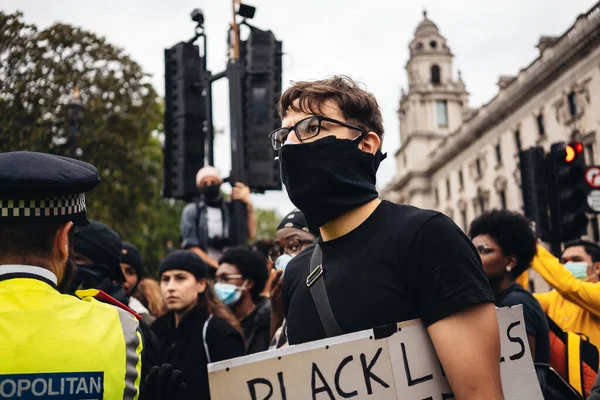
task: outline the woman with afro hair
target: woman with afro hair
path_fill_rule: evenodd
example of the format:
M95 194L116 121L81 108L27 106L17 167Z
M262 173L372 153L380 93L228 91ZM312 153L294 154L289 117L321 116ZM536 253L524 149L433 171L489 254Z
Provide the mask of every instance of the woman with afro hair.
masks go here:
M536 253L537 240L529 221L523 215L505 210L494 210L483 213L470 224L469 236L472 240L481 258L484 271L491 285L496 297L496 306L501 307L522 305L526 330L533 361L541 363L549 363L550 352L549 343L549 326L543 310L532 294L516 283L516 278L527 269Z

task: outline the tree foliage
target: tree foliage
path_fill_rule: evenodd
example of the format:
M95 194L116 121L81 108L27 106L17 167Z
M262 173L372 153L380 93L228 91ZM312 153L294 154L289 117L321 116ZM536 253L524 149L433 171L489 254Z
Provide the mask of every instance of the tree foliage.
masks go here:
M147 265L153 271L164 254L166 240L179 241L179 217L183 205L160 198L162 163L161 146L156 134L160 127L162 116L161 102L146 73L124 51L92 33L66 24L57 23L43 30L25 22L22 13L7 14L0 11L0 151L29 150L71 156L71 135L72 119L67 105L75 87L80 88L81 100L85 107L80 121L76 140L79 158L96 166L102 179L100 186L88 195L88 212L90 217L103 221L121 234L124 240L131 241L140 247Z
M277 228L282 218L283 217L279 216L275 210L263 209L255 209L256 214L257 218L257 228L256 239L274 239Z

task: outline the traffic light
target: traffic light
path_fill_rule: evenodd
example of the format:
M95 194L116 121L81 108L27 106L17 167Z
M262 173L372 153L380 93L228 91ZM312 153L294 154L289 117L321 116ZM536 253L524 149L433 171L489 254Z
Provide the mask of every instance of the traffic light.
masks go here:
M545 155L543 148L539 147L524 150L519 152L519 164L521 180L521 184L525 216L535 222L537 234L543 241L550 242L551 238L550 221L548 213L548 190L546 178L547 174Z
M195 177L198 170L204 166L205 148L205 134L208 130L206 96L206 91L202 84L204 71L204 64L199 52L199 47L186 42L182 42L169 49L165 49L165 104L164 123L165 139L163 152L164 158L164 168L163 197L181 199L188 201L197 195Z
M265 144L269 133L282 125L277 110L277 104L282 88L282 42L277 40L271 31L263 31L253 27L247 40L241 43L241 59L245 64L245 70L242 93L244 107L243 112L243 125L245 169L249 187L255 192L263 192L267 190L282 190L278 163L274 160L277 154L271 147Z
M550 187L550 203L552 218L552 229L559 231L561 241L565 242L578 238L586 233L588 220L585 214L587 206L587 188L585 180L585 164L582 144L577 142L568 144L561 142L552 145L548 159L548 180Z

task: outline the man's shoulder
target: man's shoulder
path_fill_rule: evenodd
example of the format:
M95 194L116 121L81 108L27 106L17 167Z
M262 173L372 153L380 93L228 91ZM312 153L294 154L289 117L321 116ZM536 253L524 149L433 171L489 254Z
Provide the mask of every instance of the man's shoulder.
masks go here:
M317 243L316 242L311 244L300 252L300 253L292 258L287 265L285 271L283 279L285 283L285 277L287 274L289 282L290 277L294 277L297 275L302 273L302 269L306 269L308 264L310 261ZM308 274L308 270L306 270L306 274Z
M196 202L192 202L187 204L186 204L183 210L182 214L184 215L195 214L197 209L197 204Z
M393 219L394 222L401 219L404 223L413 225L421 223L422 224L432 218L443 214L438 211L420 208L411 205L395 203L383 200L382 205L384 208L382 214L386 220Z

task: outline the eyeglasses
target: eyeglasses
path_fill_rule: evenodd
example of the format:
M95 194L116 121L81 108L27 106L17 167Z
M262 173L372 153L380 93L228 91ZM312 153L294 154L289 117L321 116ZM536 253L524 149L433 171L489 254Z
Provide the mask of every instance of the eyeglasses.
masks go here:
M318 115L305 118L296 123L294 126L288 127L283 127L276 130L269 134L269 139L274 150L279 150L286 141L292 130L300 142L316 137L321 132L322 126L322 121L330 122L355 130L359 131L364 135L368 134L367 130L356 126L324 116Z
M485 245L481 244L483 245L477 245L476 248L477 252L481 255L484 255L492 253L496 250L495 249L489 246Z
M216 282L226 283L232 280L239 279L243 279L243 275L239 274L222 274L216 276Z
M312 241L308 240L298 240L286 244L285 246L273 246L268 252L268 257L271 262L276 262L277 258L284 254L295 255L299 253L304 245L312 243Z

